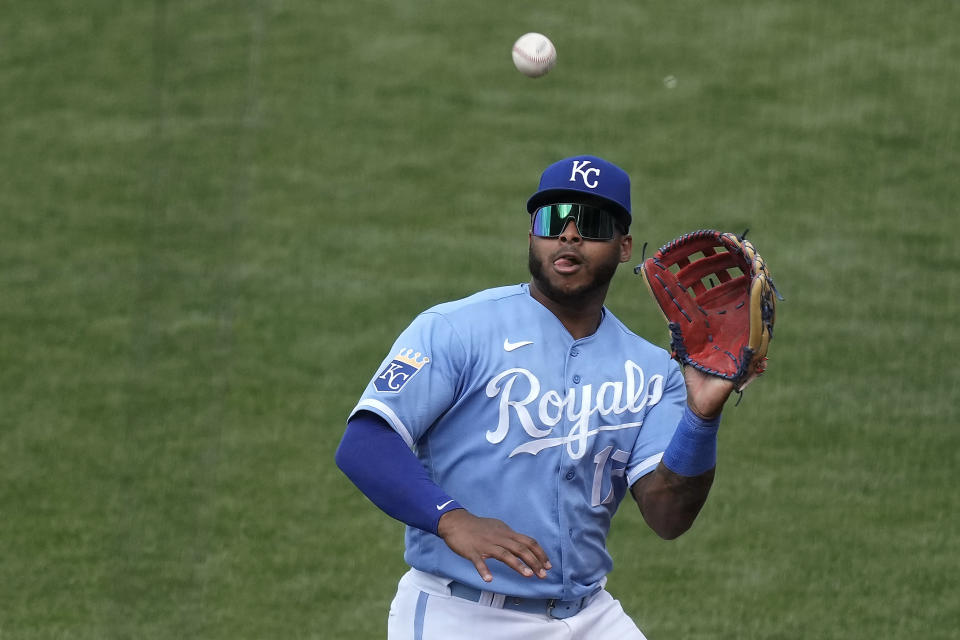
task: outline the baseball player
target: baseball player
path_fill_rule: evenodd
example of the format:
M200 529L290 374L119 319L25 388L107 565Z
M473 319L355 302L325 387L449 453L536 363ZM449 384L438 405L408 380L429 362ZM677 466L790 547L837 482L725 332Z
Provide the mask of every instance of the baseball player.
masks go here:
M683 371L667 352L632 333L603 303L616 267L632 258L630 179L620 167L595 156L566 158L548 167L528 203L530 283L495 288L425 310L401 333L352 411L335 460L344 473L383 511L406 524L404 559L411 568L401 579L387 619L390 640L448 640L452 638L643 639L643 634L604 587L612 562L605 543L612 517L629 489L650 529L669 540L689 529L706 499L714 474L719 413L735 385L687 366Z

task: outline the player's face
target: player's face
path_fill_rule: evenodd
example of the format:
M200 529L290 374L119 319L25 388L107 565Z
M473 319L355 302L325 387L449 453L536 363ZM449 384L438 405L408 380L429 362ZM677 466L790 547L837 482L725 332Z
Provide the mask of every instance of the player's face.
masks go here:
M529 267L535 286L550 299L562 304L582 304L594 298L603 299L619 264L629 260L632 252L632 237L617 232L611 240L585 240L580 234L572 218L558 237L549 239L529 234Z

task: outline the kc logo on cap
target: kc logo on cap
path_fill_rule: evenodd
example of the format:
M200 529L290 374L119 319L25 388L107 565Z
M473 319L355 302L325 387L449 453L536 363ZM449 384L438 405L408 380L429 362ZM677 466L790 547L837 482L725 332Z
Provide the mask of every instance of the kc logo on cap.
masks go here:
M599 183L596 179L591 183L589 176L592 172L598 179L600 174L600 169L595 167L586 168L591 164L591 160L574 160L572 164L572 169L570 181L575 183L578 173L581 177L584 185L591 189L595 189Z
M628 226L632 219L631 212L630 179L627 173L616 165L596 156L588 155L580 155L558 161L546 168L542 173L538 190L527 201L527 212L532 213L539 207L550 204L570 203L601 206L625 220Z

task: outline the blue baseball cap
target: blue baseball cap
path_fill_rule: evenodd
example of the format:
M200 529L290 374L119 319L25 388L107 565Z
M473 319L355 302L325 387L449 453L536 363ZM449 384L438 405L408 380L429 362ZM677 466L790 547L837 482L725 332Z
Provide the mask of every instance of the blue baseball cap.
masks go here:
M527 210L531 214L543 205L563 203L587 204L603 208L623 219L628 227L632 221L629 176L624 170L613 164L596 156L586 155L579 155L559 161L546 168L542 174L537 192L530 197L527 203Z

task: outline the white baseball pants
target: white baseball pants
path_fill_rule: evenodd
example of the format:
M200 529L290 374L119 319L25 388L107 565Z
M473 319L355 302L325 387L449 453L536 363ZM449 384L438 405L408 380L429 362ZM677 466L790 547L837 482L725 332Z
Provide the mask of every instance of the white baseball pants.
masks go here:
M647 640L620 605L606 590L602 590L577 614L565 619L557 619L544 614L525 613L474 602L450 595L449 580L411 568L400 580L397 593L391 605L388 620L388 640L455 640L459 639L510 640Z

